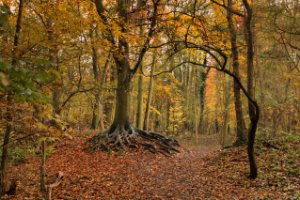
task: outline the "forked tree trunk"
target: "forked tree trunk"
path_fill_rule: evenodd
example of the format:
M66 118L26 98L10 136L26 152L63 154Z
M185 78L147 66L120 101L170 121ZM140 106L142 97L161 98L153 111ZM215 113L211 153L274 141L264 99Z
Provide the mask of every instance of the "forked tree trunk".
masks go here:
M149 133L132 127L129 121L130 90L130 84L134 75L142 64L143 58L148 48L147 47L151 41L147 38L138 56L138 60L132 69L131 69L129 58L129 44L125 37L119 37L117 43L112 30L110 28L109 22L104 13L105 9L102 0L96 0L95 2L98 14L106 26L107 30L107 34L105 36L115 47L112 54L115 62L118 74L116 96L116 108L113 122L109 129L103 133L96 136L89 140L90 146L87 146L89 150L94 151L99 149L109 151L119 151L127 148L132 148L143 147L154 153L158 153L169 154L179 151L175 148L178 146L178 142L156 133ZM128 11L129 1L117 1L118 16L123 19L124 23L128 23ZM158 10L159 0L153 2L153 16L151 20L150 28L148 30L148 38L152 37L155 30ZM120 26L122 33L126 34L128 30L125 25L121 23Z
M112 124L108 130L102 134L97 135L90 140L89 139L90 146L88 146L88 150L95 151L99 149L110 152L113 151L122 151L128 148L138 148L140 147L153 153L161 153L166 155L178 152L179 151L175 148L179 145L177 141L166 137L156 133L143 131L139 129L132 127L129 121L129 114L130 92L130 85L132 77L129 71L125 68L118 67L118 69L123 69L118 71L118 77L116 95L116 107L115 112L114 119Z

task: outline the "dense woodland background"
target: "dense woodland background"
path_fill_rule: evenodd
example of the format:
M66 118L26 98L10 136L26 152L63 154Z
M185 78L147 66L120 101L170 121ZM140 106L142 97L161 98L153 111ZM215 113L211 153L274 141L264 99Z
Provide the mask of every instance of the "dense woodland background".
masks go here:
M49 187L46 183L46 158L59 149L61 141L88 138L106 132L109 137L117 135L116 144L124 150L132 144L123 144L133 131L141 135L148 133L149 138L154 130L168 138L168 153L173 154L171 140L176 139L186 147L203 145L209 148L207 152L234 146L243 149L248 140L248 153L251 163L251 143L254 137L262 147L274 151L290 144L293 149L291 161L293 177L299 176L300 90L300 0L261 0L257 1L239 0L138 0L117 0L73 0L1 0L0 5L0 123L2 149L1 176L1 195L19 187L9 170L14 170L26 160L42 158L40 173L41 190L49 194ZM113 142L109 140L93 149L94 151ZM257 129L252 127L255 123L255 116L259 118ZM253 102L259 106L259 114L255 110ZM299 198L299 193L293 192L295 199ZM203 143L205 137L214 139ZM143 148L153 149L148 143ZM250 177L257 177L251 170ZM282 143L275 143L279 137ZM299 186L299 180L292 182ZM154 148L162 144L156 142ZM290 166L280 166L289 170Z

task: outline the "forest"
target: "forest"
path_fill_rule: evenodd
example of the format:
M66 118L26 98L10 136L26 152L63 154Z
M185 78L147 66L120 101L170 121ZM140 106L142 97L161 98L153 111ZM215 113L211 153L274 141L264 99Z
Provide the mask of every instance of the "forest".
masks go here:
M35 200L76 199L80 200L143 199L269 199L300 200L300 0L64 0L0 0L0 199Z

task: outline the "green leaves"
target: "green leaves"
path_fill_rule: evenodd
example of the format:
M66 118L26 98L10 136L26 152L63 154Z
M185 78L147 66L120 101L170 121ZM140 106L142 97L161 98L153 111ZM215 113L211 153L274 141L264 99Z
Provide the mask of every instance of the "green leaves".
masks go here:
M0 91L4 93L11 94L15 95L15 98L20 101L29 101L38 100L42 102L47 102L46 98L39 92L39 85L51 81L51 79L47 72L41 71L31 71L26 69L22 67L16 67L18 66L13 67L0 60Z
M0 6L0 33L3 33L10 29L9 18L9 14L11 13L10 10L9 6L5 4L1 5Z

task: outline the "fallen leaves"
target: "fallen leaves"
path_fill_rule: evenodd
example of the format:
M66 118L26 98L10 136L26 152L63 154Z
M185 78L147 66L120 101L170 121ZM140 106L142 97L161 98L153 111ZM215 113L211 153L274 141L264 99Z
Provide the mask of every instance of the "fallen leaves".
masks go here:
M285 171L274 171L267 169L273 155L266 149L260 150L258 161L260 169L259 179L249 181L246 176L248 171L248 164L245 147L224 150L221 155L219 151L205 155L201 152L181 149L181 153L171 157L166 157L145 152L140 151L136 152L125 152L119 156L107 156L107 154L102 152L88 153L83 150L87 138L77 137L75 139L62 141L58 146L58 150L47 159L47 173L54 174L58 171L64 171L65 178L61 185L53 190L53 195L54 199L141 199L284 199L297 199L296 192L300 187L300 182L299 177L290 177L286 176ZM18 177L20 182L17 193L12 199L41 199L41 195L39 192L39 173L38 169L39 161L33 158L27 161L27 163L16 167L13 173L17 173L25 175ZM283 173L275 175L279 172Z

